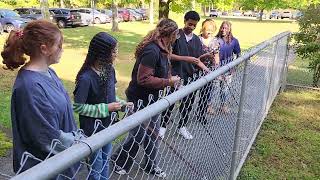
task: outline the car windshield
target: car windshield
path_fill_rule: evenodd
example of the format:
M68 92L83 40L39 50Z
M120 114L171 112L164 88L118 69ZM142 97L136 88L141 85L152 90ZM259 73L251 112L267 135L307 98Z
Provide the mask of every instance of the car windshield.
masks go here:
M15 12L10 10L5 10L7 11L3 11L4 16L7 17L20 17L20 15Z
M41 14L41 10L40 9L37 9L33 10L34 14Z
M96 14L99 14L102 13L96 10L92 11Z

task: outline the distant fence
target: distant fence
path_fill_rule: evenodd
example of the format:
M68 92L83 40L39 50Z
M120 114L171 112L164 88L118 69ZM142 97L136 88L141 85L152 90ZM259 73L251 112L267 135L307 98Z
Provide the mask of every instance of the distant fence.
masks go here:
M160 99L154 99L150 96L148 106L144 107L142 102L137 106L138 110L130 116L127 112L122 120L87 138L79 141L69 148L58 154L43 161L32 168L13 177L14 180L37 179L48 179L54 177L65 179L87 179L89 173L96 173L86 158L92 153L114 140L122 140L125 134L127 141L120 143L115 143L113 149L119 152L109 158L110 177L100 177L112 179L150 179L159 178L146 167L144 162L151 164L166 173L166 179L233 179L237 177L273 101L277 94L285 85L287 69L288 43L290 32L284 32L258 45L243 53L242 56L207 74L200 73L196 74L182 88L160 91ZM182 125L186 126L193 137L191 141L183 138L179 126L182 120L188 120L188 123ZM77 171L71 178L59 173L78 162L81 162ZM167 119L167 130L163 138L159 134L160 122L164 122ZM126 174L120 175L115 172L115 168L120 169L129 163ZM25 153L22 164L30 158L37 158ZM113 113L113 120L118 117ZM124 159L121 166L118 162ZM97 127L102 124L97 121Z

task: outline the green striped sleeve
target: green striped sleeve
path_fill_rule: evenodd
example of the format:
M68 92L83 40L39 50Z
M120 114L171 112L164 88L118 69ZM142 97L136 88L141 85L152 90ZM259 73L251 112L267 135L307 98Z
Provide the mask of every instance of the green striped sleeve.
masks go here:
M121 105L125 105L127 102L124 100L123 100L117 96L116 97L116 101L120 103Z
M81 115L94 118L104 118L108 116L109 116L108 106L109 105L105 103L95 104L96 105L84 104L74 103L73 106L73 110L80 115Z

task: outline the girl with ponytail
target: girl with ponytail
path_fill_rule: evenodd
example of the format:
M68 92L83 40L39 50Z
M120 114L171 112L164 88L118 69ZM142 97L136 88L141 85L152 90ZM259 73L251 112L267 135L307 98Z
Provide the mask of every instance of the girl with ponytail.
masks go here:
M61 81L56 74L54 70L48 66L58 63L63 52L62 47L63 38L60 30L52 23L42 20L37 20L29 23L24 29L17 31L11 31L1 54L3 58L4 69L13 70L20 68L18 73L12 90L11 109L11 114L13 138L13 160L14 172L16 172L21 168L23 172L40 162L29 157L24 166L20 168L20 163L23 153L27 151L37 158L44 160L50 152L56 153L64 149L63 147L67 147L71 146L75 139L73 131L77 130L70 99ZM49 148L53 139L59 139L63 146L58 146L54 149ZM62 174L72 178L75 168L71 167Z

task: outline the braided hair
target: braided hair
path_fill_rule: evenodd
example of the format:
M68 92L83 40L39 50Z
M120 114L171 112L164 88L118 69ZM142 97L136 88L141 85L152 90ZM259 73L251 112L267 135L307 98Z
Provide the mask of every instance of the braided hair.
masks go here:
M174 20L168 19L165 18L165 19L160 20L155 29L149 32L137 46L136 48L135 55L136 60L143 51L144 47L145 47L152 42L154 42L164 37L169 37L172 33L178 29L178 26ZM168 52L172 53L171 52L171 47L167 47Z
M86 70L92 67L97 61L98 63L100 72L99 77L100 75L100 84L104 86L101 86L106 88L106 84L109 77L112 72L113 60L112 54L116 51L117 44L117 40L106 32L99 32L94 36L90 42L90 43L87 55L84 63L78 73L76 77L76 85L78 82L81 74Z

